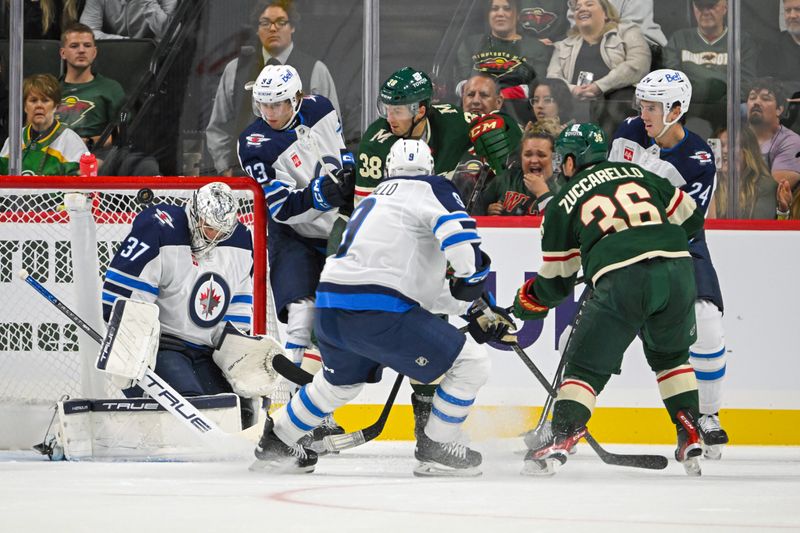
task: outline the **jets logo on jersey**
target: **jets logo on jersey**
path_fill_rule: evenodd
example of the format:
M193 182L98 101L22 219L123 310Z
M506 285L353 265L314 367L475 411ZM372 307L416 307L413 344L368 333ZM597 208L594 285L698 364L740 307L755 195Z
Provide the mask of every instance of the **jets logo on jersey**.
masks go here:
M229 305L231 292L227 283L219 274L208 272L199 277L192 290L189 303L189 312L192 320L198 327L209 328L217 324L225 314Z
M713 162L713 159L710 153L706 151L698 151L694 154L689 157L696 160L700 162L699 163L704 165Z
M247 145L253 147L260 147L264 143L269 141L270 139L261 134L257 133L250 134L246 137Z
M163 226L168 226L174 230L173 220L172 216L168 213L160 209L156 209L154 216L159 223Z

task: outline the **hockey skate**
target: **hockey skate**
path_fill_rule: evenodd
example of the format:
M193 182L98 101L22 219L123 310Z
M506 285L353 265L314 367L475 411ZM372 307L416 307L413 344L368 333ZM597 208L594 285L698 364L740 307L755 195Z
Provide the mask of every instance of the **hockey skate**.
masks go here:
M277 474L306 473L313 472L318 459L317 453L310 449L304 447L299 444L289 445L280 440L273 430L274 423L271 417L267 416L263 433L254 452L257 459L250 467L250 471L259 471Z
M565 432L551 433L549 440L541 443L537 448L529 450L524 460L523 475L540 476L551 476L555 474L560 466L564 464L578 442L586 433L586 427L584 426L569 433Z
M345 429L338 425L331 415L323 419L322 423L309 433L300 439L298 443L304 447L309 448L321 456L330 453L338 455L339 451L335 451L329 452L325 446L323 440L327 436L345 434Z
M699 427L703 440L703 455L705 459L714 460L721 460L723 447L728 443L729 439L725 430L721 427L718 414L702 415L699 420Z
M703 452L703 442L694 417L689 411L679 410L676 415L679 423L677 427L677 436L678 440L675 455L676 460L682 464L687 474L691 476L699 476L702 474L699 459Z
M426 477L474 477L482 474L478 467L482 462L482 457L480 453L471 449L464 445L457 442L442 443L432 440L423 433L417 440L415 451L415 456L419 463L413 472L415 476Z

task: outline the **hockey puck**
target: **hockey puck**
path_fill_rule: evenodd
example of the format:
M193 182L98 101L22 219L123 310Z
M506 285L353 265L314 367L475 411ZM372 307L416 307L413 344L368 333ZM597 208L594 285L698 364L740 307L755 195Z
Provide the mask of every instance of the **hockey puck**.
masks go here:
M154 194L152 190L148 188L143 188L138 191L136 197L137 202L144 205L149 204L154 200Z

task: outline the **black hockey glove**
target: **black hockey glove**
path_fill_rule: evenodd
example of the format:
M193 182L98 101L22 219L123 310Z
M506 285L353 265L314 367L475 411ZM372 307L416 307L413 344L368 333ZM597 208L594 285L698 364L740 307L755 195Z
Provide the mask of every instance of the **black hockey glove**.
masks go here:
M485 252L481 251L482 264L472 276L465 278L454 277L450 279L450 291L452 296L459 300L471 302L479 298L483 292L483 287L490 271L491 260Z
M355 182L355 166L346 162L343 168L335 170L332 173L336 181L326 174L312 180L309 186L311 193L314 208L321 211L325 211L348 204L352 204ZM352 154L350 158L352 162Z
M504 309L493 304L494 299L490 293L484 293L480 300L471 306L464 317L468 322L468 333L480 344L491 341L507 345L511 345L517 343L516 330L516 325L510 314Z

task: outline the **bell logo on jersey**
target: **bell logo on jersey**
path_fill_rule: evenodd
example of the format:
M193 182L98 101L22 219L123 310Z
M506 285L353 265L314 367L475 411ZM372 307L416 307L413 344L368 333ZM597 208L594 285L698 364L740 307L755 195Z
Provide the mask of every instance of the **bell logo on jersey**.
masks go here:
M192 289L189 306L190 316L193 322L199 327L208 328L212 327L221 321L226 312L230 302L230 290L226 281L218 274L210 272L200 276Z
M696 160L702 165L708 164L713 162L713 158L709 152L705 151L698 151L693 155L689 157Z
M295 153L291 155L291 159L296 169L300 167L302 163L300 157Z

